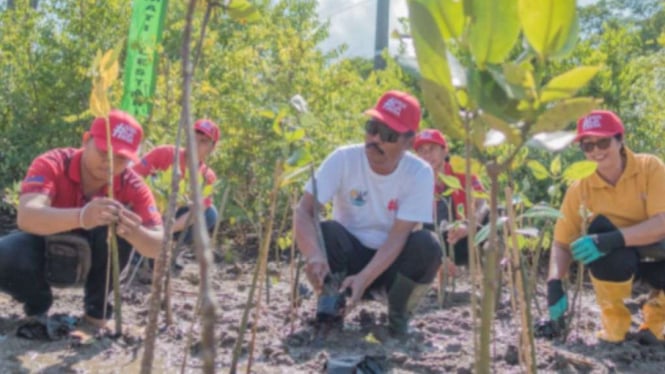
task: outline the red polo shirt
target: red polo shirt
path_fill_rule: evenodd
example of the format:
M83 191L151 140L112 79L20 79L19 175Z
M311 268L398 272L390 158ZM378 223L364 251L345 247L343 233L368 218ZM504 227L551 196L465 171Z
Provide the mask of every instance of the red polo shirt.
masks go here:
M93 198L107 196L108 185L103 187L88 199L84 196L81 181L81 162L83 149L67 148L58 148L47 152L34 159L21 186L21 194L36 193L48 195L51 201L51 206L59 208L67 208L82 207ZM114 177L113 185L114 191L114 198L140 216L144 225L148 227L156 226L162 223L161 217L156 207L154 198L151 191L142 179L131 170L127 169Z
M138 164L133 167L134 171L144 177L155 173L159 171L164 171L169 169L173 163L175 151L175 146L171 145L164 145L155 148L148 152L141 160ZM217 179L216 175L204 162L199 162L199 172L203 177L206 185L212 185ZM185 175L186 166L186 162L185 158L186 154L185 149L180 149L179 156L179 166L181 175ZM212 196L204 197L203 204L207 208L213 205Z
M466 194L464 189L466 185L466 174L454 172L450 163L445 162L443 166L443 174L456 177L460 182L462 189L452 192L451 197L453 206L452 206L456 219L468 218L466 202ZM446 185L438 177L435 182L435 195L437 199L440 198L441 194L446 190ZM475 175L471 175L471 188L475 191L481 192L485 189L479 179Z

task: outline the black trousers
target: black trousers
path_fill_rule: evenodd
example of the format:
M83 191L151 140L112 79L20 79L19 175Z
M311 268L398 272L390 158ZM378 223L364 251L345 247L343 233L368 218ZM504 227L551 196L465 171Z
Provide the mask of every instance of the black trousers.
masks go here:
M432 232L425 230L419 230L411 233L408 238L402 251L393 263L368 287L367 291L383 287L389 289L398 273L418 283L426 284L433 280L441 263L441 249ZM366 247L342 225L335 221L326 221L321 223L322 232L326 248L329 265L333 273L343 273L347 276L357 274L371 261L377 250Z
M469 260L468 237L463 238L459 240L452 246L447 243L448 235L447 231L443 233L443 239L446 244L445 248L447 256L451 256L451 250L454 250L455 259L454 263L458 266L464 266L468 265ZM436 201L437 216L436 229L434 224L424 224L423 226L426 230L430 230L436 232L442 221L450 222L449 217L448 199L440 199ZM488 214L482 223L485 224L488 222Z
M629 280L632 276L636 280L641 280L647 283L656 289L665 290L665 261L649 262L641 262L638 254L635 248L627 247L615 250L593 262L588 265L592 275L599 280L614 282L621 282Z
M23 304L25 314L29 316L46 313L52 305L53 297L50 285L46 281L44 272L45 256L45 237L31 234L21 231L14 231L0 239L0 290L7 293ZM109 288L105 290L106 280L108 249L106 240L107 236L107 227L99 227L88 231L78 230L75 231L88 239L91 249L91 267L84 288L84 308L87 315L100 319L104 316L103 309L105 295L111 291L113 285L109 283ZM121 270L127 264L132 246L126 241L118 236L119 261ZM110 302L107 306L106 317L111 318L112 309Z
M613 282L624 282L632 278L643 281L656 289L665 290L665 261L647 262L642 262L636 248L632 247L626 247L617 249L589 264L588 267L592 275L599 280ZM589 234L608 232L616 229L612 223L603 216L598 216L589 226L588 230Z

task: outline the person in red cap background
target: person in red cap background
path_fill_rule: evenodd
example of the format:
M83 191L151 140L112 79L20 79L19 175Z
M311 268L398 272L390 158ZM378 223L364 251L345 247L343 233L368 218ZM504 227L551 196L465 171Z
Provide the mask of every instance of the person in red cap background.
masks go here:
M102 308L108 291L106 287L107 269L107 228L113 221L116 225L121 268L126 265L132 246L144 256L155 257L159 251L163 236L161 218L157 211L153 195L142 179L127 167L132 160L138 160L137 153L143 133L140 124L128 114L114 109L109 115L111 143L113 152L113 199L107 197L108 179L107 131L104 117L93 120L89 133L84 134L83 148L60 148L49 151L34 159L22 182L17 217L18 230L0 238L0 289L22 303L27 316L44 317L53 302L51 285L63 286L81 284L84 288L85 319L100 328L106 324L102 317L111 318L112 307ZM54 242L55 234L68 233L79 239L79 245L68 244L52 253L47 242ZM84 263L88 264L90 271L76 274L87 267ZM71 254L59 256L65 252Z
M427 291L441 263L441 248L433 234L426 230L414 230L420 222L432 222L434 180L432 170L425 162L409 152L420 121L420 105L415 97L399 91L388 91L378 101L375 107L364 112L372 118L365 123L365 143L339 147L326 158L315 174L318 201L314 200L312 179L306 184L305 192L298 204L294 219L295 238L299 249L306 259L306 273L310 282L319 294L317 316L320 321L342 319L370 291L387 291L389 330L398 335L406 333L409 317L417 304ZM333 288L351 294L344 310L327 308L328 295L320 294L336 278L345 278ZM314 204L325 204L332 200L332 220L320 223L325 249L317 241L314 212Z
M199 161L199 172L203 179L205 185L212 185L218 180L213 170L206 165L205 161L213 152L220 137L219 126L209 119L199 119L194 124L196 140L196 149ZM144 177L149 176L161 171L165 171L172 167L176 150L175 145L163 145L153 149L143 156L140 162L133 166L134 171ZM192 244L191 221L187 227L189 220L189 206L178 207L176 214L176 220L173 226L173 233L177 235L185 230L184 243ZM218 215L211 196L206 196L203 201L205 209L204 214L206 225L210 233L213 231ZM178 151L179 159L178 163L181 178L187 170L186 149L182 148Z
M624 126L617 114L604 110L595 110L578 120L576 140L587 159L597 163L597 171L590 176L575 182L567 189L561 208L562 217L556 221L550 259L550 268L547 286L547 295L550 320L540 329L547 338L556 337L564 326L564 314L568 306L568 300L561 281L567 274L572 260L581 261L588 267L600 312L602 330L597 334L600 340L615 343L624 341L631 325L631 313L624 304L624 299L631 297L632 283L639 278L654 288L643 308L643 322L636 337L643 343L662 341L665 322L665 247L659 242L665 238L665 167L660 159L651 154L635 154L624 144ZM584 222L580 213L582 209L588 212L588 221ZM582 231L587 222L587 234Z
M455 260L455 265L468 265L468 259L468 228L467 221L469 212L467 208L465 188L466 184L466 175L454 172L449 161L449 149L445 137L438 129L425 129L417 135L414 144L414 148L417 154L430 164L436 175L435 184L436 218L436 228L443 231L444 239L454 248ZM476 222L481 223L486 219L488 211L486 200L477 198L472 213L476 215ZM462 188L454 190L448 197L446 192L448 188L439 175L453 176L458 179ZM484 188L477 176L471 175L471 186L474 191L484 192ZM429 229L433 229L435 225L425 225ZM453 221L457 221L456 225L447 225ZM451 212L454 217L449 217Z

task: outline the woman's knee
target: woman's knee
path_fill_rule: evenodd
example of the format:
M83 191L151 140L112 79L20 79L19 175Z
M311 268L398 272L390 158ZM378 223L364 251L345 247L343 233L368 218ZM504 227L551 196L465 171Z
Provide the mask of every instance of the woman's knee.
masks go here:
M600 280L614 282L621 282L629 280L637 273L639 262L639 258L636 252L629 248L621 248L611 252L588 265L593 276Z

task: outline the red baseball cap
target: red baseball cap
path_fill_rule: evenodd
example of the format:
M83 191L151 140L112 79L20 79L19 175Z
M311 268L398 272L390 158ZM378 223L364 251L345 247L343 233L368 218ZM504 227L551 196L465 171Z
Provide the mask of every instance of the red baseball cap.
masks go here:
M594 110L587 115L581 118L577 122L577 134L574 141L578 141L585 136L590 136L609 137L624 133L624 126L620 118L613 112L605 110Z
M138 151L143 135L143 131L141 125L129 114L119 110L114 109L110 111L109 118L112 151L115 154L124 156L134 161L138 161ZM107 141L106 122L104 117L98 117L93 120L90 128L89 133L94 139L95 144L97 148L103 151L107 151Z
M383 94L374 107L365 111L365 113L384 123L394 130L400 133L404 133L410 131L416 132L418 131L421 114L420 104L416 98L408 94L400 91L392 90Z
M430 143L437 144L443 147L443 148L447 148L447 143L443 134L439 130L433 129L426 129L417 134L414 143L414 149L418 149L422 145L426 143Z
M220 136L220 132L218 126L212 121L208 119L200 119L195 122L194 127L195 130L200 132L211 138L215 144L218 141Z

